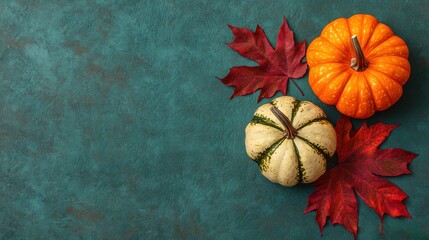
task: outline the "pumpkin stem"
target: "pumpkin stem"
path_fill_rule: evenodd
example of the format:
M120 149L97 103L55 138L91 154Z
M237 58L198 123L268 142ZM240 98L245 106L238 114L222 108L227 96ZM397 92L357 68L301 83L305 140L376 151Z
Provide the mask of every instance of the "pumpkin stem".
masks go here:
M275 106L274 106L269 109L272 111L272 112L280 122L281 122L285 129L284 133L284 137L288 138L286 139L291 139L295 138L298 134L297 130L294 128L291 122L286 115L282 112Z
M366 69L367 69L369 63L367 59L365 58L362 50L356 35L353 35L352 38L352 42L355 54L356 54L356 58L352 58L351 61L350 67L357 71L363 71Z

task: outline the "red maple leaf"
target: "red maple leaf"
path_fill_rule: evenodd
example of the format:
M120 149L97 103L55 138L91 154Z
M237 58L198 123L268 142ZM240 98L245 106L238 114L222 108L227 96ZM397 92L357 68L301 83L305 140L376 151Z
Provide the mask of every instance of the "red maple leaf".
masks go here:
M226 78L220 79L225 85L235 87L234 91L231 97L247 95L261 89L258 102L263 98L271 98L279 89L285 96L289 78L301 78L306 72L308 63L300 61L305 55L305 40L295 46L294 35L287 23L285 17L278 34L276 49L272 48L262 28L258 25L254 33L249 30L228 25L232 31L234 38L233 42L226 44L232 49L236 51L242 56L255 61L259 66L252 67L246 66L240 66L232 67Z
M367 127L365 122L359 130L354 130L349 118L343 116L339 120L335 128L337 135L337 152L339 161L338 165L328 171L315 182L316 190L309 198L305 213L316 210L316 220L319 226L321 235L328 216L330 217L332 224L340 224L353 234L356 240L358 229L358 207L355 192L370 207L376 212L382 221L383 215L387 213L393 217L403 216L411 218L403 201L408 197L406 193L392 183L379 176L396 176L410 173L406 166L418 155L401 149L378 149L379 145L383 142L398 125L391 125L380 123Z

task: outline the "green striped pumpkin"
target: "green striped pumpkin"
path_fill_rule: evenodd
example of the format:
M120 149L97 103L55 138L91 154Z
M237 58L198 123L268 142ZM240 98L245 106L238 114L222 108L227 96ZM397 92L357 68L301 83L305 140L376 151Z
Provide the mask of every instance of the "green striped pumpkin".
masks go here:
M322 109L310 102L306 101L301 101L289 96L283 96L273 100L269 103L263 105L257 109L253 118L247 126L245 130L246 137L245 142L247 154L257 163L262 174L271 181L278 183L284 186L293 186L299 183L309 183L318 179L326 170L326 162L334 153L336 149L336 134L332 124L328 121L326 116Z

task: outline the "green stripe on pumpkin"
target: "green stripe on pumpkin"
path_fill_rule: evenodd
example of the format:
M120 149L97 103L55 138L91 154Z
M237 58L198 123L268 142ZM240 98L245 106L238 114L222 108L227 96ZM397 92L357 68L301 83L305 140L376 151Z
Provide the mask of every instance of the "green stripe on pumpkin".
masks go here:
M282 138L280 139L274 143L268 148L254 159L254 160L259 166L261 172L267 171L268 170L271 158L272 155L283 142L285 139L286 138Z
M294 151L297 158L298 166L297 170L298 173L297 178L297 182L302 183L304 179L303 178L303 177L305 173L305 169L303 168L303 164L302 164L300 155L298 149L294 140L292 141L293 143Z
M251 125L258 124L260 124L272 127L277 129L281 131L285 131L283 129L272 120L267 117L260 114L255 114L250 122Z
M297 130L299 130L313 123L317 122L326 121L324 120L328 121L329 120L325 117L327 116L322 116L315 118L309 121L298 128Z
M294 103L294 108L292 109L292 113L290 121L293 123L295 117L297 112L298 112L299 107L300 107L302 102L297 101L295 102Z
M302 137L298 135L297 138L301 139L303 141L317 152L318 154L323 156L325 160L329 160L330 158L328 151L322 147L311 142L309 140Z

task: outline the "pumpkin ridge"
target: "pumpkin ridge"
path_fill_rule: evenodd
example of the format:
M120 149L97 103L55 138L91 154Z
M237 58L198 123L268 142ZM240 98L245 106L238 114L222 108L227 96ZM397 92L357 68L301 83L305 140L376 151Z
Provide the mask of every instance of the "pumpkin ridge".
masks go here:
M390 29L392 35L391 35L382 41L378 43L371 48L367 47L370 49L365 49L368 55L372 50L373 50L377 48L378 46L382 44L389 39L396 35L393 32L390 27L385 24L379 22L375 28L374 29L371 35L370 39L368 39L367 43L366 43L364 48L366 48L369 43L373 40L374 32L375 34L376 30L379 26L382 27L386 27Z
M400 68L407 72L408 71L410 70L406 68L404 68L404 65L395 63L386 63L386 65L390 65L395 67ZM401 56L396 55L394 54L390 54L392 55L379 56L372 59L373 60L378 59L376 58L392 57L396 57L401 58L407 60L408 60L408 59ZM374 67L374 63L373 65L372 63L373 67L372 69L378 69L378 67Z
M356 116L358 111L359 111L359 106L361 102L361 96L358 90L358 93L356 95L356 101L354 101L358 104L356 104L354 109L353 111L353 115ZM356 80L355 80L358 87L361 80L359 76L357 76L363 73L359 72L354 75L355 77L356 75ZM360 90L360 88L357 89Z
M352 34L350 26L349 18L347 18L345 22L346 22L347 28L347 30L350 35L351 38ZM347 49L350 51L351 41L349 41L348 44ZM352 53L350 52L348 54L349 55Z
M371 56L377 53L377 51L378 51L384 50L382 49L386 48L399 47L404 44L398 45L393 45L383 46L383 44L393 38L398 38L404 41L403 39L398 37L399 36L393 35L386 39L378 45L374 47L370 50L367 50L367 57L373 59L371 58L375 58ZM393 54L387 54L385 55L377 56L379 57L392 55L390 56L399 56L401 55ZM373 51L376 51L374 54Z
M328 86L337 78L343 75L348 73L348 70L343 70L341 71L337 71L338 74L336 74L332 77L331 78L326 84L322 91L319 92L319 95L322 96L324 95L328 88L327 86ZM342 93L346 85L349 80L348 81L347 79L341 88L342 89L338 92ZM313 87L317 87L317 82L313 84L316 85ZM323 79L321 77L318 82ZM339 97L340 96L336 97L339 98Z
M344 65L348 66L350 64L345 63L345 61L341 59L339 60L334 60L330 62L324 62L314 63L310 65L312 68L322 66L320 65L329 64L337 64ZM319 52L318 50L317 52ZM322 53L324 53L323 51ZM327 52L326 54L328 54Z
M366 76L364 72L362 72L363 79L363 81L361 77L361 81L362 81L366 84L369 89L371 93L371 100L373 108L373 113L376 109L376 107L374 99L375 99L374 96L374 94ZM359 112L359 107L358 110Z
M298 101L294 106L294 108L292 110L290 122L292 123L293 126L294 119L299 108L300 107L302 102L300 101Z
M305 138L298 135L297 138L301 139L304 142L312 148L319 154L323 156L325 160L326 160L330 159L330 155L327 150L320 146L313 143L309 140Z
M350 36L356 35L360 36L362 35L361 33L363 29L364 28L360 26L364 26L363 24L364 16L361 14L357 14L352 16L348 18L347 19L348 31L350 34ZM353 34L352 29L354 27L350 28L350 25L355 26L356 24L352 24L352 19L356 17L357 18L359 18L360 23L357 24L358 28L359 32L354 32Z
M379 60L379 58L392 57L400 58L404 59L408 61L409 60L405 57L395 54L391 53L392 54L389 54L381 56L376 56L371 58L371 60ZM392 63L388 63L389 65L393 65L403 68L403 65L401 64Z
M355 107L353 115L356 116L358 111L359 111L359 106L361 102L361 96L360 92L358 91L356 103L359 103L355 105L357 106ZM360 76L359 78L358 76L356 80L358 85L359 86L361 80ZM356 73L360 75L361 73L363 76L363 73L359 72L360 73ZM359 91L361 89L358 86Z
M370 72L372 71L367 71L366 74L371 75L372 75L373 79L378 82L380 86L386 94L387 98L389 102L388 105L391 106L392 104L392 99L387 90L385 86L383 85L385 84L380 83L380 81ZM372 88L371 89L371 84L368 83L370 87L372 95L373 95L373 99L375 99L374 96L375 95ZM375 106L378 112L379 110L378 108L374 101ZM365 77L368 82L368 79L366 75Z
M303 172L305 169L303 170L303 165L301 161L301 157L299 153L298 149L294 140L292 138L292 141L297 162L298 162L297 168L298 172L297 181L298 183L302 183L303 181Z
M369 41L371 36L372 36L373 31L375 28L370 30L372 31L369 34L370 37L368 39L367 38L365 44L361 46L363 50L365 48ZM362 18L361 26L366 26L365 22L367 21L367 15L364 15ZM364 36L363 31L364 33L365 27L362 27L361 29L361 33L359 33L363 36ZM377 24L378 26L378 23Z
M358 81L353 78L357 78L357 74L362 74L360 73L354 73L356 74L351 74L351 75L344 87L343 90L340 95L337 102L335 104L337 109L339 109L339 105L343 102L340 101L345 98L344 96L348 93L345 91L347 86L350 84L355 84L355 83L351 81ZM353 110L354 113L352 114L351 115L354 115L356 114L357 110ZM359 99L354 102L357 102L358 104L359 101ZM356 89L354 85L352 89ZM340 112L344 114L341 110ZM350 113L348 114L346 115L350 115L350 114Z
M284 138L280 138L279 140L274 143L264 151L258 155L255 159L253 159L258 165L260 169L261 172L264 172L268 170L270 161L272 155L283 142L286 139Z
M316 122L319 122L324 120L328 121L327 117L325 116L322 116L312 119L309 121L305 123L298 128L296 130L298 131L307 126Z
M368 59L375 60L373 59L388 57L396 57L406 59L408 62L408 58L394 53L388 53L390 54L386 54L381 56L374 56L376 57L372 56L368 57ZM403 66L401 65L397 64L399 65L397 66Z
M358 32L354 32L350 31L351 35L355 34L359 36L360 38L359 40L363 50L366 46L367 46L371 39L373 35L375 30L380 22L374 17L370 15L366 14L357 14L347 19L347 22L351 25L358 26ZM356 22L354 23L356 24L352 24L352 19L353 21L356 17L359 18L360 23Z
M403 59L408 60L408 59L402 56L400 56L396 54L388 54L390 55L387 55L372 57L371 60L378 60L378 58L393 57L395 57ZM401 64L391 63L389 63L387 64L397 66L403 68L403 65Z
M285 131L272 120L271 119L260 114L255 114L250 122L250 124L259 124L272 127L279 130L279 131Z
M312 68L317 67L321 66L319 65L330 64L339 64L348 66L350 64L344 62L346 61L343 60L336 60L334 63L334 61L327 63L328 62L323 62L315 64L312 64L311 66ZM319 52L321 51L316 51Z
M391 106L394 102L395 101L392 101L392 98L386 88L385 85L380 82L377 77L372 74L371 71L367 71L366 74L372 75L375 80L376 81L378 82L383 90L386 94L387 97L389 101L389 104L387 105ZM370 86L370 88L372 92L372 88ZM374 71L374 69L370 69L373 71ZM392 79L392 80L396 82L396 81ZM372 94L374 94L373 91ZM387 78L387 75L386 76ZM365 77L366 79L366 76Z
M346 51L343 51L345 50L340 47L345 45L343 45L339 46L330 41L330 39L329 38L325 38L326 40L336 46L345 56L349 56L350 54L351 53L347 52L347 49L349 49L349 46L346 46ZM344 21L346 26L347 26L348 32L351 33L348 19L343 18L347 21ZM337 28L332 28L335 32L336 36L339 36Z
M328 43L337 49L346 56L348 56L348 54L346 53L336 45L329 40L329 39L324 36L319 36L318 38L322 39L323 41ZM325 49L317 49L317 51L315 50L312 51L319 52L321 52L329 54L332 52L326 51L322 51Z
M393 78L392 77L388 75L383 72L380 71L376 68L371 68L371 70L379 73L390 79L395 82L401 86L403 86L403 84L399 83L397 79Z

